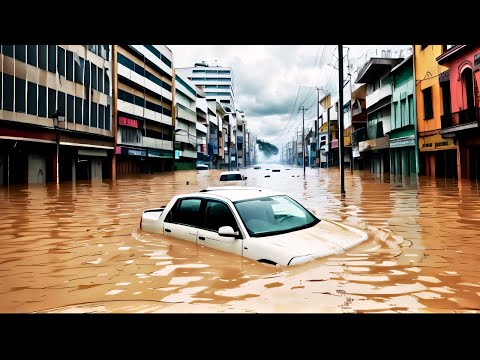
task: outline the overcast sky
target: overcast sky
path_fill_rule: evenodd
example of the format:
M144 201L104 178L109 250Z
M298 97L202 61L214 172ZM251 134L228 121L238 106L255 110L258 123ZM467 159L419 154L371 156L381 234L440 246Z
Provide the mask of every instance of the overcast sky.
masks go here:
M316 113L315 102L317 95L316 87L322 87L332 93L337 92L338 86L338 51L335 45L166 45L173 51L174 67L187 67L204 60L213 65L232 67L234 74L235 102L236 108L245 112L247 127L255 133L258 138L272 143L280 149L286 142L291 141L297 129L301 131L302 117L297 108L303 105L307 109L305 113L305 129L312 127ZM351 71L354 80L356 76L354 68L376 54L381 57L381 50L392 49L392 57L395 51L411 49L411 45L345 45L344 56L348 55L351 64L356 64Z

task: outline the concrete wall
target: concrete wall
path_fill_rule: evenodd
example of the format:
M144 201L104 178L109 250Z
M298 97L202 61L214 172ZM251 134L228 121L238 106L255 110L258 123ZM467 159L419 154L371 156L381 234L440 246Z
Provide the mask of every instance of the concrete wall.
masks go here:
M414 45L415 76L416 90L416 111L418 128L418 132L422 132L434 130L441 128L441 123L440 116L443 115L443 102L441 89L439 83L439 74L447 70L448 68L437 63L436 58L442 54L442 45L428 45L425 49L421 49L422 45ZM424 103L422 90L432 86L433 119L424 120ZM449 77L452 78L451 72Z

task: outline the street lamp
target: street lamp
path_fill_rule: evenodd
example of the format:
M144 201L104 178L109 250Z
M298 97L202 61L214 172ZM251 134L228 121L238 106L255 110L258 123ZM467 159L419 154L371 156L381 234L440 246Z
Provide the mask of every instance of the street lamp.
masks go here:
M60 140L59 135L59 131L60 125L64 126L65 119L64 114L57 109L53 115L52 114L53 125L55 129L56 141L56 184L59 184L59 144Z

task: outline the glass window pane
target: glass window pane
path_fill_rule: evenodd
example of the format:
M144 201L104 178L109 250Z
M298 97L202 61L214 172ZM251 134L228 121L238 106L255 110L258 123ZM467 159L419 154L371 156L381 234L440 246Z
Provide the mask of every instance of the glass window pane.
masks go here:
M67 51L66 54L66 76L67 80L72 81L73 81L73 54L71 51Z
M104 69L98 68L98 91L103 92L103 70Z
M58 107L57 105L58 110L60 113L65 115L65 93L59 91L58 94Z
M13 58L14 50L14 46L12 45L3 45L2 49L2 53L5 55L10 57Z
M30 82L28 82L27 87L27 113L31 115L37 115L37 84Z
M68 122L73 123L74 121L74 97L71 95L67 94L67 112L66 117Z
M111 128L111 120L110 109L110 105L107 105L105 111L105 120L104 127L106 130L110 130Z
M75 123L80 124L82 124L82 116L83 108L82 99L78 97L75 97Z
M90 88L91 70L91 65L90 61L86 61L85 64L84 83L85 87L88 89ZM87 95L88 99L90 94L90 93L88 90Z
M26 45L15 45L15 58L20 61L23 62L27 61L26 60Z
M38 45L38 67L45 70L47 69L47 46L45 45Z
M104 124L105 108L103 105L99 104L98 119L98 127L102 129L104 128Z
M83 103L84 103L84 107L83 112L84 110L83 119L83 124L87 126L89 126L89 119L90 115L89 104L88 100L84 100Z
M55 89L49 88L48 89L48 116L50 119L57 110L56 91Z
M56 66L57 58L56 49L56 45L48 45L48 71L51 72L56 73Z
M58 55L57 59L58 65L58 73L63 76L65 76L65 49L58 47Z
M35 45L27 45L27 63L36 67L37 65L37 46Z
M109 77L107 73L108 72L105 72L104 79L104 93L108 95L110 94L110 84Z
M93 102L91 104L91 127L97 127L97 116L98 108L97 103Z
M91 66L91 85L92 89L96 90L97 88L97 68L93 63Z
M75 82L79 84L83 84L83 80L84 74L83 72L84 68L84 59L81 57L77 57L79 58L74 57L75 77Z
M14 89L14 80L13 76L7 74L3 74L3 108L4 110L13 111Z
M26 99L26 90L25 92L26 83L24 79L16 78L15 79L15 112L24 113L25 113L26 109L25 105Z
M46 87L41 85L38 85L38 116L42 117L46 117L47 115L47 104Z

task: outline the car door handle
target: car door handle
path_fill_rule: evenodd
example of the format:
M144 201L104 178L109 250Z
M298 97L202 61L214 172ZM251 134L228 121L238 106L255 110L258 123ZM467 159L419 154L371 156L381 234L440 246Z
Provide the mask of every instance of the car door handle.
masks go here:
M172 231L169 229L165 229L165 231L170 233Z
M199 236L199 240L205 240L205 237L201 236Z

